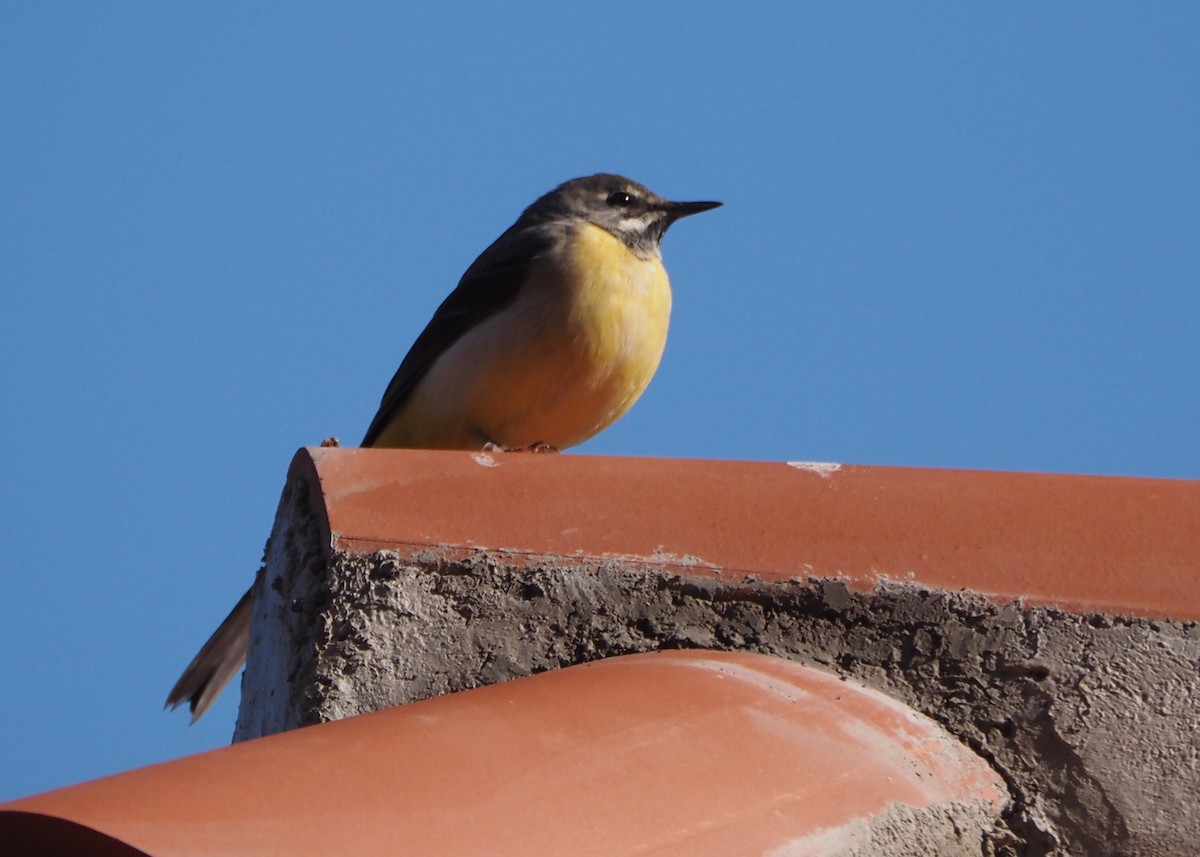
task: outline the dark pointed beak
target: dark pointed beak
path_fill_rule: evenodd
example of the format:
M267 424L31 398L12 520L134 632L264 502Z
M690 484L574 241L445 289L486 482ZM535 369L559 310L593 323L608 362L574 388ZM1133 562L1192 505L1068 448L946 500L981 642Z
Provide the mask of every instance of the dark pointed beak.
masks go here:
M684 217L707 211L720 207L724 203L713 201L697 201L693 202L670 202L666 204L665 209L671 222Z

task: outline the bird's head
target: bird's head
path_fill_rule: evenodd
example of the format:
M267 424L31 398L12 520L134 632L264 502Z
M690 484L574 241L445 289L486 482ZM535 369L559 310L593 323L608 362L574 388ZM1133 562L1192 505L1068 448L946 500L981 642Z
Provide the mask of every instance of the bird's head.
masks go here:
M723 203L711 201L678 202L665 199L638 183L618 175L603 173L567 181L537 200L526 210L521 219L529 224L553 222L588 222L607 230L641 255L659 255L661 238L669 226L680 218L719 207Z

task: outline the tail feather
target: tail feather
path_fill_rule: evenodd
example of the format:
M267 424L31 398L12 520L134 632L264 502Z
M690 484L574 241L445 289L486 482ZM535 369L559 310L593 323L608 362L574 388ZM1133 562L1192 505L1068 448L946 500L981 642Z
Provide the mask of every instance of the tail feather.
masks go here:
M189 704L193 723L200 718L244 664L247 655L252 602L250 589L248 590L186 668L168 695L165 706L174 709L185 703Z

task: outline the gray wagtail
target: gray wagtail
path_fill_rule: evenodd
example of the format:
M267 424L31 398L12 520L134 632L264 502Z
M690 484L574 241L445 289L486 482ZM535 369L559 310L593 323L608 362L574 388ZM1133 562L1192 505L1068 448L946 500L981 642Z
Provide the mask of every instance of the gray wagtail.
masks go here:
M719 202L671 202L623 176L600 174L568 181L538 199L471 265L412 346L386 390L380 406L363 439L361 446L458 449L565 449L589 439L623 415L647 387L660 362L668 330L672 291L661 258L661 240L668 227L680 218L719 207ZM165 703L174 708L186 702L197 720L246 661L252 600L248 591L180 676Z

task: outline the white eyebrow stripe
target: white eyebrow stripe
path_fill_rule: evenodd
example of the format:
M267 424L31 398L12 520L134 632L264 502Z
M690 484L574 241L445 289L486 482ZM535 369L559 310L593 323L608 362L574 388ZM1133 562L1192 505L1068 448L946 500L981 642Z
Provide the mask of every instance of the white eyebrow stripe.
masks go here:
M618 223L618 228L631 231L639 231L645 227L652 219L650 216L653 212L646 212L632 217L622 217Z

